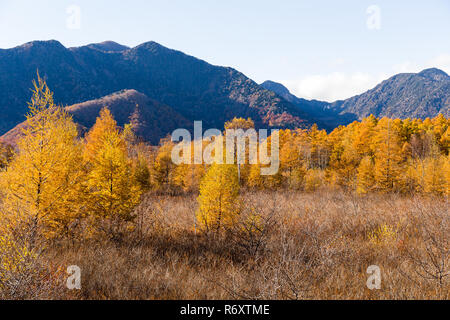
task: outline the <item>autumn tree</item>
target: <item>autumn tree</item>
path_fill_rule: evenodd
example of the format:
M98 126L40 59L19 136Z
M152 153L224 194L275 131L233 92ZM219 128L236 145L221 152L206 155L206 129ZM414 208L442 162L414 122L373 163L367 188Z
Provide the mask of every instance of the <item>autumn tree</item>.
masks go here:
M139 152L133 160L132 162L133 164L133 177L135 181L143 192L148 190L151 188L150 179L150 171L148 163L148 161L145 157L144 154Z
M241 130L244 132L255 128L254 121L250 118L246 119L242 118L236 118L236 117L229 121L224 124L225 134L226 137L228 130L234 130L238 131ZM237 164L238 176L239 183L242 177L245 180L250 168L248 163L250 150L249 149L250 140L246 137L244 140L245 146L245 157L246 161L242 164L238 156L236 146L235 150L231 150L233 153Z
M124 125L123 131L121 135L122 136L126 146L128 157L131 161L132 165L132 176L135 182L139 187L142 192L148 191L151 187L150 180L150 171L148 158L149 150L148 146L139 139L135 133L133 124L129 123Z
M303 164L300 145L297 140L298 139L297 135L289 130L282 131L280 154L280 169L282 173L286 178L287 184L290 188L298 189L302 186L304 177L306 172Z
M400 185L402 169L403 156L401 150L401 143L398 132L398 124L399 123L387 118L382 118L377 125L377 133L374 140L375 160L375 166L374 170L375 178L378 190L385 192L400 190Z
M124 223L132 221L134 218L132 211L139 201L142 191L135 179L132 179L132 163L128 156L126 143L124 137L120 132L115 121L107 108L103 108L95 124L86 137L85 157L88 162L88 172L85 187L87 199L87 207L91 220L97 228L106 229L108 235L114 237L120 232Z
M369 192L373 189L375 185L374 170L374 166L372 158L369 156L365 156L361 161L358 167L357 172L357 185L356 192L359 194L365 194Z
M450 196L450 153L448 156L447 154L445 161L444 159L443 175L445 179L446 183L445 192L446 197Z
M254 164L250 166L249 174L247 178L247 186L251 188L258 189L263 189L264 187L264 181L262 176L261 175L261 165L259 164Z
M225 227L233 225L239 213L239 185L236 165L224 164L213 164L206 173L200 184L200 194L198 198L199 206L197 217L198 222L205 231L217 231Z
M177 186L175 179L175 172L176 166L172 160L172 149L174 145L170 138L163 138L161 142L151 169L152 173L152 178L153 186L155 190L167 192L172 193Z
M358 123L353 123L343 129L337 130L331 135L337 134L335 132L338 132L339 138L334 145L332 149L328 171L333 171L335 183L340 186L346 188L354 189L354 185L355 183L357 170L361 157L358 151L359 141L355 141L355 137L359 136L357 134L359 125Z
M54 104L53 95L42 78L38 75L37 81L33 81L33 95L30 103L26 123L21 136L17 144L17 153L3 176L2 182L5 186L5 194L4 204L8 211L16 214L15 220L21 218L31 221L34 232L41 229L47 237L58 236L69 231L70 224L79 216L78 186L83 179L81 146L77 138L77 129L71 117L61 108Z
M181 164L176 167L174 180L175 184L185 192L198 192L199 188L200 182L206 170L206 166L201 164Z
M324 170L318 169L319 168L315 169L312 168L307 170L305 176L305 190L308 191L315 191L319 189L323 186L325 185L325 174Z
M284 178L281 170L279 170L279 166L277 167L277 171L267 175L267 171L270 168L275 168L274 166L275 162L279 162L280 154L271 154L277 150L272 147L272 141L273 137L272 135L262 141L259 145L259 159L258 163L249 166L249 173L247 176L247 185L253 188L261 188L265 189L274 190L281 188L283 186ZM281 131L281 135L283 136L283 131ZM270 156L269 153L269 149L270 151ZM265 174L262 172L266 172Z
M445 169L446 161L448 160L445 155L441 154L438 143L433 139L428 156L424 159L423 164L422 178L421 182L424 193L429 193L439 195L445 194L447 181L446 180Z
M317 125L315 123L308 132L308 137L310 148L308 155L305 159L307 162L307 168L316 168L325 169L329 162L330 152L328 142L328 138L327 134L325 130L319 130Z
M6 170L7 167L10 161L12 160L13 156L13 149L11 146L4 143L0 142L0 171L5 170Z

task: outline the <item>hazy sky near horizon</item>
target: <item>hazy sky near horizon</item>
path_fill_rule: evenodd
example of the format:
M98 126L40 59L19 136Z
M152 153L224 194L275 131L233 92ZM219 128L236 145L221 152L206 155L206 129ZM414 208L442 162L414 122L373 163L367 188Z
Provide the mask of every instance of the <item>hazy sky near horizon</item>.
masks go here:
M450 0L370 0L315 1L287 0L229 0L225 1L209 0L169 0L165 1L145 0L70 0L0 0L0 48L9 48L34 40L58 40L67 47L112 40L128 46L133 46L152 40L171 48L179 50L217 65L230 66L237 69L259 83L268 79L284 83L296 96L331 101L346 98L366 91L382 80L400 72L416 72L429 67L438 67L450 74Z

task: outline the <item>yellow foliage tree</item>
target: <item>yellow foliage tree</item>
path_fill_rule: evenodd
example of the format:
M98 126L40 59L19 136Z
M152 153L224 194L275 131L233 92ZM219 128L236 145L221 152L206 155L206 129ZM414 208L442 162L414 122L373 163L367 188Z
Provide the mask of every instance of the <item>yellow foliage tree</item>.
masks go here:
M7 167L9 163L12 159L13 155L13 151L12 147L1 142L0 143L0 171L5 170L6 170Z
M248 119L240 118L234 118L230 121L226 122L224 126L225 130L232 129L241 129L245 130L250 129L255 127L253 120L249 118Z
M323 186L325 182L325 174L323 170L319 169L310 169L306 171L305 180L305 190L308 191L313 191L317 190Z
M375 152L375 171L374 171L377 187L379 191L384 192L399 190L401 186L400 183L401 179L403 156L402 154L401 143L398 132L398 124L390 119L384 118L379 121L377 128L379 129L375 138L374 146Z
M132 214L133 209L139 202L142 191L135 179L132 178L132 164L127 154L127 149L125 140L117 128L117 125L108 109L104 108L101 112L94 126L88 134L86 140L85 156L88 162L88 172L85 187L87 198L87 206L90 217L94 218L94 222L100 222L95 226L100 227L102 222L106 219L109 223L107 232L112 236L116 235L120 231L124 222L132 221L134 217Z
M250 169L249 174L247 178L247 186L251 188L258 189L263 189L264 187L264 183L263 179L261 175L261 166L258 164L254 164L250 166Z
M374 165L372 160L370 156L367 156L362 159L360 164L358 168L357 177L357 187L356 191L360 194L365 194L372 190L375 184L374 173Z
M446 181L446 185L445 194L448 196L450 196L450 153L446 158L444 162L444 169L443 167L444 172L443 176L444 176Z
M200 182L205 172L205 166L197 164L181 164L176 167L175 172L175 176L174 180L176 185L181 188L185 192L197 192L199 189Z
M177 182L175 180L175 171L176 167L172 160L172 149L174 145L170 138L166 138L162 140L152 167L152 175L153 185L156 190L161 191L169 192L173 192L175 187L177 186Z
M242 118L236 118L236 117L229 121L224 124L225 134L226 136L226 130L241 130L245 131L250 129L254 129L255 127L253 120L250 118L246 119ZM249 148L247 144L250 141L247 139L245 139L246 146L245 147L245 151L246 163L238 163L239 160L237 157L237 149L234 150L235 159L238 164L237 168L238 170L238 177L239 183L241 179L247 180L246 179L249 173L250 167L248 163L249 157Z
M14 220L30 220L34 226L33 230L41 229L48 238L68 232L69 226L79 214L78 187L83 178L81 145L77 139L77 129L71 117L61 108L56 106L53 101L53 95L44 81L38 76L38 80L33 82L33 95L29 107L25 129L17 145L18 150L7 171L3 173L2 181L6 195L4 201L4 205L10 213L16 213Z
M438 195L442 195L446 193L447 185L448 183L445 171L446 167L446 163L449 159L445 156L441 155L441 156L432 157L428 157L425 161L424 170L424 182L423 189L425 193L430 193Z
M238 180L237 169L235 165L221 164L213 164L206 173L200 184L200 194L198 198L199 206L197 214L197 220L200 226L206 231L217 231L224 227L228 227L234 224L239 213L240 204L239 201L239 184Z
M295 136L288 131L286 135L286 140L283 144L280 151L280 169L283 175L286 177L288 186L292 188L298 189L303 183L303 178L305 174L302 161L301 160L300 148L299 147L295 140Z
M136 157L133 162L133 177L135 181L138 185L142 191L146 191L150 189L150 171L147 160L141 153L138 153Z

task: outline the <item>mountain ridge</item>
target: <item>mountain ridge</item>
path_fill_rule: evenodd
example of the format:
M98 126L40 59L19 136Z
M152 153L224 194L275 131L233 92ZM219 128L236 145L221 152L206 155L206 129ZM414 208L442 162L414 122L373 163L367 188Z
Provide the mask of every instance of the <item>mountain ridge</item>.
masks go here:
M450 100L450 76L443 71L437 68L429 68L416 73L399 73L383 81L373 88L363 93L344 100L340 100L333 102L328 102L313 100L306 100L295 96L283 85L279 83L271 81L266 81L260 85L273 91L284 98L296 105L300 105L303 103L315 103L318 112L317 117L329 115L333 115L338 118L344 117L342 121L360 120L372 114L377 117L384 117L384 116L403 119L412 117L419 118L436 117L439 113L449 118Z
M147 42L135 47L119 51L103 51L91 45L67 49L56 40L31 42L15 48L0 51L0 68L4 71L0 76L0 111L4 116L0 124L0 134L9 130L22 121L27 110L26 104L30 96L29 89L38 69L54 93L56 102L63 105L70 105L100 98L123 89L135 89L153 99L171 107L189 120L203 120L208 127L222 127L223 123L235 116L252 117L258 127L307 127L313 123L311 117L286 101L260 86L237 70L227 67L214 66L204 61L175 50L167 48L153 41Z
M57 104L68 106L85 103L97 105L107 96L126 90L136 90L126 98L120 100L120 104L128 113L133 108L135 99L144 101L143 95L149 100L142 103L150 110L156 109L165 112L187 125L181 118L191 122L202 119L206 128L222 128L224 123L234 117L251 117L255 122L257 128L307 128L314 123L329 131L340 125L344 125L372 114L378 117L387 116L400 118L413 117L431 117L442 112L447 118L450 102L450 78L444 71L434 68L426 69L418 73L397 74L364 93L345 100L330 103L316 100L307 100L291 94L287 88L273 81L258 84L234 68L217 66L177 50L171 49L151 40L131 48L112 41L67 48L56 40L44 41L34 41L9 49L0 49L0 114L0 135L6 133L23 121L31 94L29 89L37 71L46 79L50 89L54 91ZM163 114L146 114L149 118L159 117L161 130L145 127L147 131L140 134L153 143L167 134L167 129L162 123L168 118Z
M378 117L387 117L404 119L407 118L421 118L434 117L441 114L449 118L450 102L450 77L442 70L435 68L429 68L417 73L403 73L397 74L383 81L378 85L362 94L350 98L342 101L338 101L331 104L331 108L341 113L351 113L356 115L359 120L372 114Z
M89 130L94 124L101 111L104 107L108 108L119 126L123 128L126 124L130 123L136 135L143 140L155 145L159 143L160 138L180 127L191 130L193 124L168 106L149 98L144 94L132 89L125 89L101 98L65 107L66 111L71 114L74 121L77 125L80 135ZM14 146L27 125L26 121L24 121L0 137L0 140Z

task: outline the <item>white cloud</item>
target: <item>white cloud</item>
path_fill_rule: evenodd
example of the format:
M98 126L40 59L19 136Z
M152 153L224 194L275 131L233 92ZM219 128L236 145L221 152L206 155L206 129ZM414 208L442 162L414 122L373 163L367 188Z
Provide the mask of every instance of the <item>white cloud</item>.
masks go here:
M327 101L334 101L347 98L364 92L373 87L381 80L379 76L374 76L370 74L358 72L349 74L349 73L336 72L329 74L307 76L297 81L283 81L293 94L308 99L315 99Z
M419 72L427 68L436 67L450 74L450 54L442 54L422 64L408 61L393 66L390 72L373 74L375 73L359 72L350 73L340 72L335 72L328 74L324 74L308 75L296 80L291 80L281 81L293 94L299 97L307 99L314 99L333 102L334 101L344 99L360 94L375 87L377 84L393 75L398 73Z

